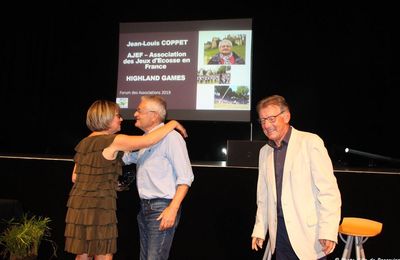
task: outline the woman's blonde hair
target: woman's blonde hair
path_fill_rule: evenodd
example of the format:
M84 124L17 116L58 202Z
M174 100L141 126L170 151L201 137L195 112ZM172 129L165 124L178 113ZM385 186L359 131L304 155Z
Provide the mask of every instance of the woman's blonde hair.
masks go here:
M86 124L89 129L93 131L101 131L109 129L111 123L115 116L119 111L119 105L115 102L104 100L97 100L90 106L87 112Z

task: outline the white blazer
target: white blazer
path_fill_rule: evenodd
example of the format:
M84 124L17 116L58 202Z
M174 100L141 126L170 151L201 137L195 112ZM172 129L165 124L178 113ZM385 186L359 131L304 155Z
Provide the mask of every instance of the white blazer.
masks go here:
M314 134L297 130L292 127L292 131L287 150L283 173L281 203L288 235L292 246L297 256L303 260L317 259L325 256L318 239L327 239L337 242L339 224L341 217L341 198L336 179L333 173L333 168L331 160L321 138ZM252 236L265 239L268 231L272 252L275 252L277 227L277 200L274 165L274 150L268 144L261 148L259 158L259 171L257 191L257 214Z

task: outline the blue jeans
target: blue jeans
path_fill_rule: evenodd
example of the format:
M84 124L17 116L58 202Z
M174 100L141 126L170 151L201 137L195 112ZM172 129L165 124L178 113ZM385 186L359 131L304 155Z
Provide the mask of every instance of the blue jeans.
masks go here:
M141 199L141 208L137 217L140 236L140 260L163 260L168 259L170 250L173 240L174 234L179 222L181 210L178 211L174 226L169 229L161 231L159 229L160 223L157 219L165 208L170 204L171 200L169 199L158 199L153 199L149 200Z

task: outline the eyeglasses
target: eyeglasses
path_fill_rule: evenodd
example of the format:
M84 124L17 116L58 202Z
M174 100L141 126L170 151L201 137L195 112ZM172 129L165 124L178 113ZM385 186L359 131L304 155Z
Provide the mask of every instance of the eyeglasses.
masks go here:
M276 119L277 117L285 112L285 110L282 111L278 114L274 116L269 116L265 118L259 118L258 121L260 124L264 124L267 120L270 123L275 123L276 121Z
M135 113L138 112L136 113L142 114L150 112L157 112L153 110L142 110L139 108L138 107L135 111Z

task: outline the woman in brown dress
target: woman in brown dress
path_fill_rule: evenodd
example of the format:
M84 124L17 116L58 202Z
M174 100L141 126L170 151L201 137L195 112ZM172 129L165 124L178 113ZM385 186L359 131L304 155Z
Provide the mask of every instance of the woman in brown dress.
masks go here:
M72 175L73 186L71 190L67 204L68 209L66 217L65 240L65 250L76 255L76 260L85 260L93 257L97 260L111 260L117 249L116 241L118 236L116 212L117 184L118 176L122 174L122 162L121 158L124 151L130 151L148 147L156 143L175 128L186 137L186 130L174 119L157 130L142 136L130 136L116 133L120 131L122 119L119 113L119 106L115 102L100 100L93 103L87 113L86 123L92 133L81 141L75 148L76 153L74 157L75 164Z

